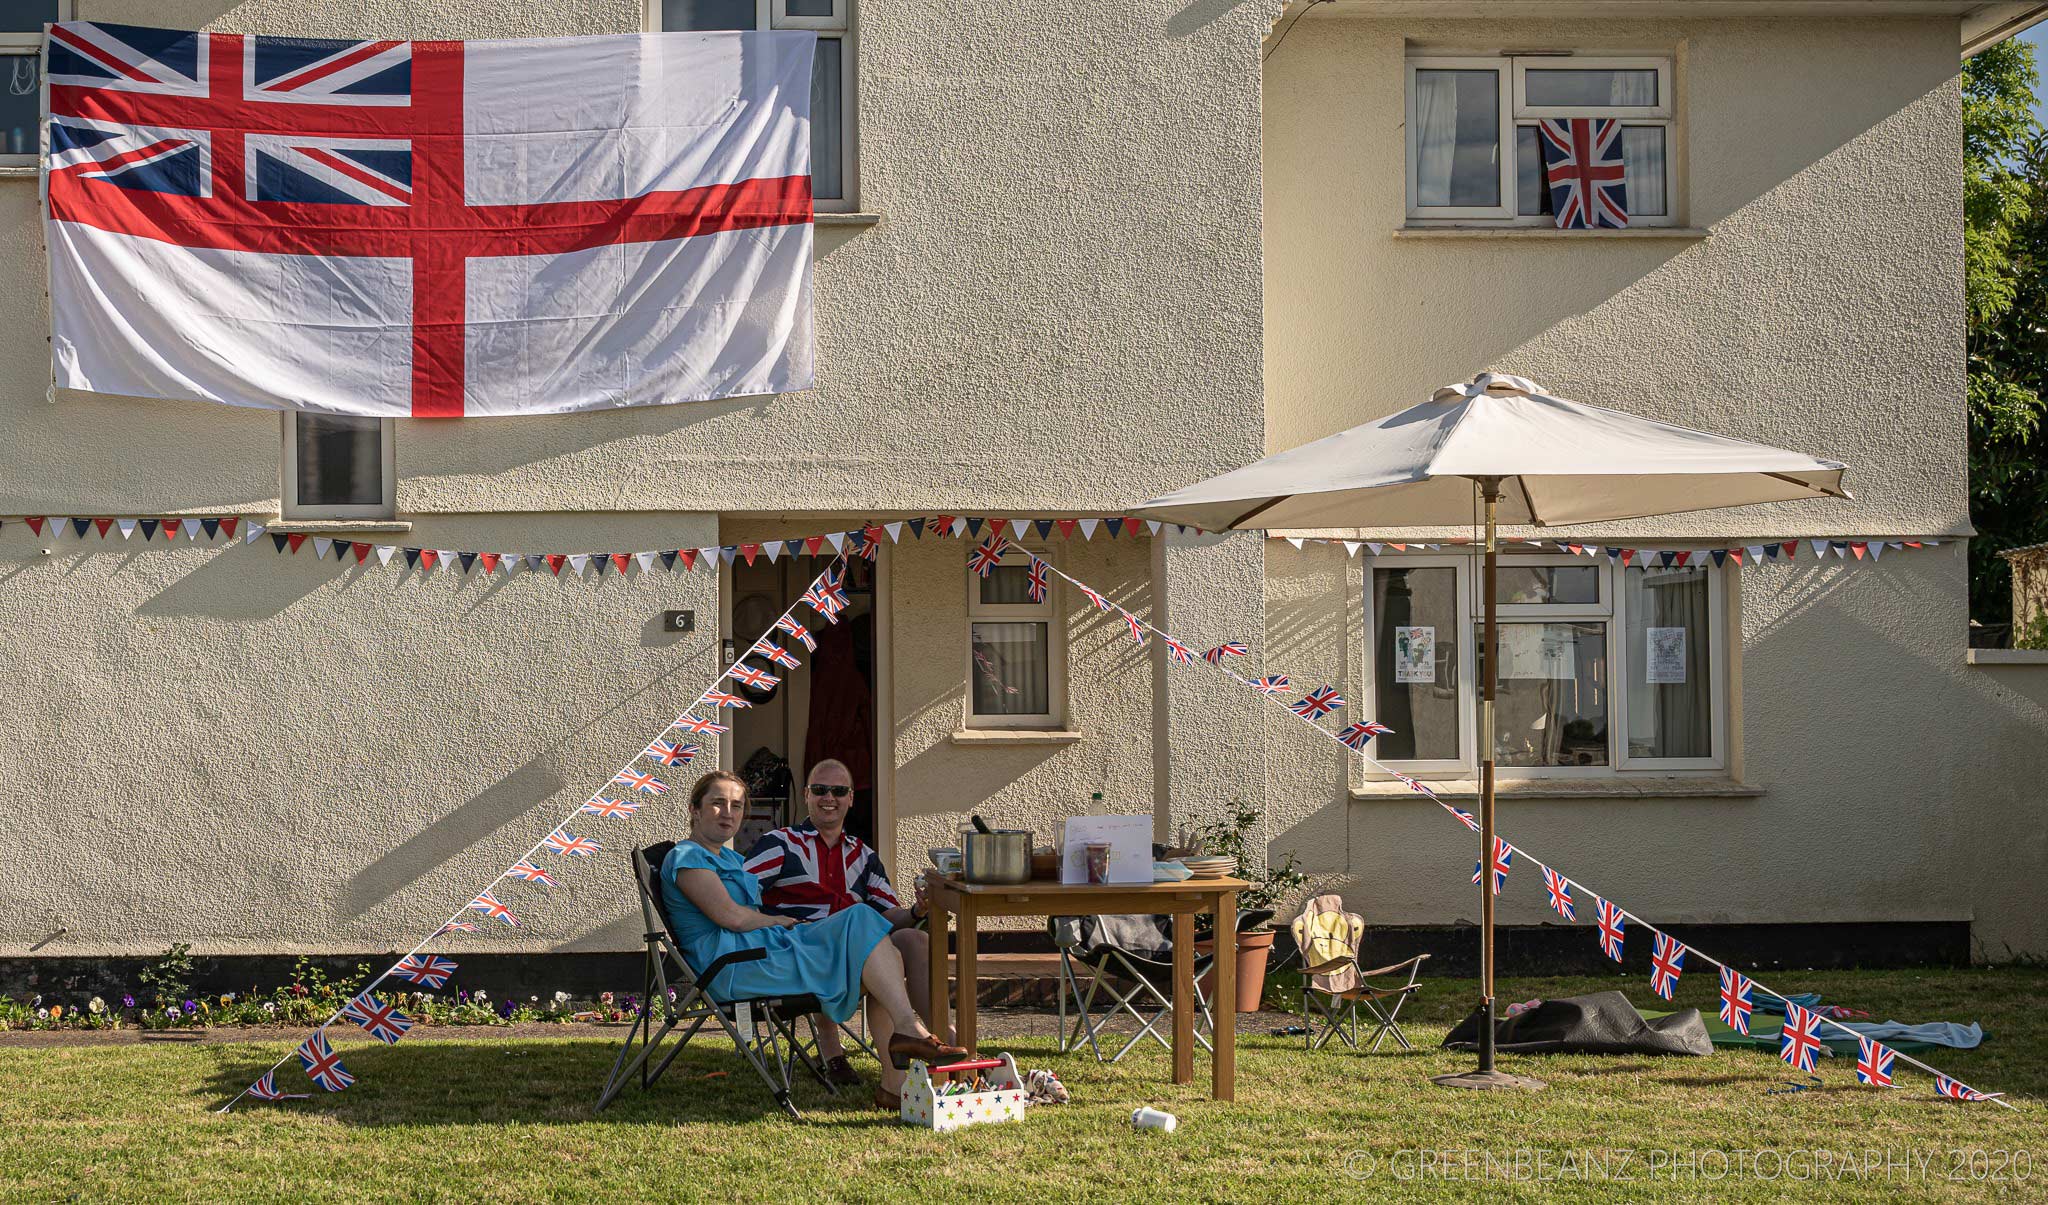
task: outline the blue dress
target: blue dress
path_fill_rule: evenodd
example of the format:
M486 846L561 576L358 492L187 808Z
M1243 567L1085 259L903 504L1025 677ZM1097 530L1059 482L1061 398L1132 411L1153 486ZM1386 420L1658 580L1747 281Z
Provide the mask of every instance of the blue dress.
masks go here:
M691 968L705 967L722 955L739 950L763 948L769 952L764 959L727 966L714 981L715 995L722 1000L797 994L815 995L826 1014L838 1022L850 1019L861 1003L861 970L874 947L888 937L893 925L873 907L849 907L824 919L788 928L767 928L735 933L716 924L675 885L678 871L686 869L713 870L734 902L754 910L761 910L761 889L739 854L723 846L715 853L687 838L674 846L661 867L661 894Z

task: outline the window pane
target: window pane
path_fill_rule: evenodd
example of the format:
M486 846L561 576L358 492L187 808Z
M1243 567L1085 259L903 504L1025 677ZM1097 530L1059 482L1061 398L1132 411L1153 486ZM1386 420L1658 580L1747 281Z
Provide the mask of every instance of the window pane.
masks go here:
M1538 131L1534 125L1520 125L1515 128L1517 177L1517 213L1521 215L1539 215L1553 212L1549 196L1546 173Z
M744 30L756 29L756 0L662 0L663 30L698 32Z
M1579 623L1503 623L1499 625L1502 673L1498 686L1496 713L1496 757L1499 765L1517 767L1568 766L1603 766L1608 764L1608 705L1609 679L1606 662L1606 625L1602 622Z
M811 143L813 190L814 198L835 200L844 199L842 39L820 37L816 43L812 92Z
M1666 129L1658 126L1623 126L1622 146L1629 213L1633 216L1665 216L1668 212L1666 151Z
M0 65L5 68L7 86L0 98L0 152L17 155L38 153L38 130L40 119L40 63L36 55L8 55Z
M1041 622L975 622L971 626L973 713L980 715L1049 715L1049 626Z
M1035 605L1028 595L1028 562L1013 564L1006 563L994 569L988 577L978 579L980 602L992 604L1014 604Z
M1500 205L1499 120L1499 72L1491 70L1456 70L1422 69L1415 72L1416 194L1418 206L1490 207Z
M1705 568L1655 569L1626 574L1627 635L1625 655L1629 674L1627 730L1630 756L1649 758L1706 758L1712 756L1711 676L1712 635L1709 626L1709 587Z
M1658 103L1658 72L1654 69L1546 69L1527 70L1524 77L1524 104L1534 107L1655 107Z
M788 16L807 18L827 18L833 16L834 0L786 0L785 10Z
M384 502L380 420L362 417L299 413L295 421L297 444L296 504L303 506L379 506Z
M1375 569L1373 583L1376 708L1373 718L1396 731L1376 738L1370 752L1380 760L1453 759L1460 756L1459 639L1455 569L1447 567Z
M1600 602L1600 568L1594 565L1538 566L1502 564L1498 567L1496 581L1496 602L1502 604L1596 604Z
M24 32L41 33L43 25L57 22L59 17L57 0L9 0L0 6L0 32Z

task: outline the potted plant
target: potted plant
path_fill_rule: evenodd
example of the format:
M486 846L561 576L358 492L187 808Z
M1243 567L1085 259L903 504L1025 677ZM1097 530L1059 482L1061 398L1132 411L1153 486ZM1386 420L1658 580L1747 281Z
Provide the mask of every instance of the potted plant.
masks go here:
M1198 827L1189 843L1198 853L1235 857L1238 862L1237 876L1252 884L1238 894L1238 906L1242 911L1280 910L1309 880L1298 868L1296 855L1291 852L1276 866L1259 850L1256 858L1249 837L1262 815L1240 798L1233 798L1229 817ZM1270 924L1260 924L1238 933L1236 969L1236 1007L1239 1012L1257 1011L1262 1002L1266 970L1276 933ZM1213 936L1199 941L1197 948L1206 952L1214 949ZM1213 992L1213 971L1203 981L1204 994Z

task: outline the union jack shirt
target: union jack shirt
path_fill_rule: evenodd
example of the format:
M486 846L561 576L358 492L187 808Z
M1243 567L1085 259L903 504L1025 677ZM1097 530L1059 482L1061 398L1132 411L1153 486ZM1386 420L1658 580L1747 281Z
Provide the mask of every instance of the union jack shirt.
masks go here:
M844 833L837 847L826 847L814 824L807 822L778 829L763 836L750 850L745 865L761 885L764 912L810 920L821 919L863 902L883 912L902 906L892 889L879 855L851 833Z

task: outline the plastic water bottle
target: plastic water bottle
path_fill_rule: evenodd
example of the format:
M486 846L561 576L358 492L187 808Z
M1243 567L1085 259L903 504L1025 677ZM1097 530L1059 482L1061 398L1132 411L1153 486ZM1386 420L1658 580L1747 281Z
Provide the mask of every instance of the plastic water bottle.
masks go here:
M1148 1107L1141 1107L1132 1113L1132 1125L1134 1129L1155 1129L1170 1133L1177 1129L1178 1121L1173 1114Z

